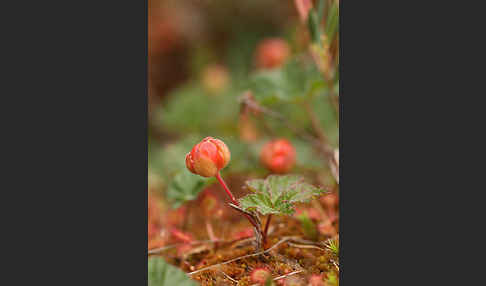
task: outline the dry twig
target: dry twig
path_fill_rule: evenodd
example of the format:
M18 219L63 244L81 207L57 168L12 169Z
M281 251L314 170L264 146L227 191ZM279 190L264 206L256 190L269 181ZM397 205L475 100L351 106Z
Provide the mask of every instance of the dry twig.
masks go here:
M293 236L288 236L290 237L285 237L268 249L264 251L259 252L238 257L224 262L205 267L195 271L186 274L190 276L203 271L219 266L231 263L242 259L261 255L266 253L277 247L279 245L285 242L297 238Z
M289 246L300 248L308 248L317 249L323 251L325 251L325 249L319 247L314 245L295 244L291 242L288 242Z
M289 277L289 276L297 274L302 272L305 270L296 270L298 271L294 271L284 275L274 278L273 281L275 281ZM252 286L256 286L261 284L251 284L253 285L249 285Z

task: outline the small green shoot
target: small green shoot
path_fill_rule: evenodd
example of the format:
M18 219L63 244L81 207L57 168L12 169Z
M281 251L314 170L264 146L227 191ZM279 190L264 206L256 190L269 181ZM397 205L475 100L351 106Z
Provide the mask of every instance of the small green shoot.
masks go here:
M339 241L336 239L329 239L326 244L326 248L330 250L334 255L338 256L339 254Z

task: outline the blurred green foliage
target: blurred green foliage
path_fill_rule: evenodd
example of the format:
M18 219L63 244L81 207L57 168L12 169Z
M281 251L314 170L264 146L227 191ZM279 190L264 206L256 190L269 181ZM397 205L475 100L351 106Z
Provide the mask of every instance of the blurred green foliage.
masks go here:
M148 143L149 185L155 185L162 190L175 208L187 200L195 198L200 190L208 181L187 171L185 164L185 156L200 139L210 136L224 140L231 152L231 162L222 172L262 176L269 174L259 163L261 147L270 140L281 136L290 140L297 151L295 173L312 172L319 173L327 168L327 163L311 144L299 136L282 120L261 114L251 118L259 135L254 142L241 141L239 132L240 106L239 97L246 91L250 90L258 104L279 114L294 126L309 134L313 133L311 119L305 107L310 106L333 148L337 148L339 144L338 116L330 99L330 94L339 94L339 77L338 70L330 84L326 81L309 54L307 48L301 44L303 31L299 25L293 1L284 2L277 0L261 1L257 0L239 1L217 0L191 7L190 2L170 0L170 6L181 6L180 12L194 13L204 19L204 36L195 40L188 37L186 41L191 41L187 53L188 79L169 91L152 110ZM310 38L320 43L320 35L325 33L330 43L335 38L339 29L338 5L329 1L319 0L317 6L311 11L307 25ZM261 40L268 37L284 38L292 49L292 56L282 67L270 70L256 70L255 59L255 48ZM228 69L229 84L219 93L208 92L202 79L205 69L211 64L220 64ZM186 29L198 21L183 23L182 29Z
M200 191L206 186L211 183L215 179L202 178L204 177L194 175L187 170L182 170L175 175L173 179L168 186L166 194L168 200L171 204L173 208L177 208L187 201L196 199Z
M194 286L198 285L195 281L191 280L182 270L169 264L161 257L152 257L148 259L148 285L151 286Z
M304 211L304 213L298 216L298 218L302 226L305 236L313 240L316 240L318 235L317 230L317 228L315 224L310 218L306 211Z

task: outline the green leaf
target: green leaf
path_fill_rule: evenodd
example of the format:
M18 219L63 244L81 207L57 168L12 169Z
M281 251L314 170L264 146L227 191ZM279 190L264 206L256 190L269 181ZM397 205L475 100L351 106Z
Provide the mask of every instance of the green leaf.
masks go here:
M167 189L167 198L171 203L173 208L176 208L180 206L184 203L188 201L196 199L199 193L206 185L210 183L211 179L204 179L200 176L191 173L187 170L183 170L175 175L174 179L170 183Z
M170 286L174 285L183 286L194 286L199 285L193 281L181 270L173 266L168 264L163 258L159 257L152 257L148 259L148 286Z
M263 215L270 214L284 214L291 215L294 211L293 204L297 202L308 202L315 196L325 193L327 191L304 182L302 177L297 175L270 175L265 180L259 179L251 180L246 182L246 185L253 193L244 197L239 200L242 208L250 211L255 210L259 212Z

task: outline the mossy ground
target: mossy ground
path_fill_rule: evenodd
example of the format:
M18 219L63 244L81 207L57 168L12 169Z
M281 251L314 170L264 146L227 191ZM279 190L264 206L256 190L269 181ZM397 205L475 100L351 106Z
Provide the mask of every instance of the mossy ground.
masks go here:
M331 239L338 241L339 221L338 215L331 223L328 216L312 215L312 220L317 230L317 237L310 237L303 227L301 221L295 216L273 216L269 229L270 235L265 249L272 249L264 254L244 258L225 264L221 263L247 255L256 253L255 244L249 223L235 211L225 205L227 201L218 185L212 185L202 192L201 196L206 192L210 192L219 198L221 205L221 210L216 217L205 217L198 200L189 203L184 210L169 210L164 208L163 200L158 208L149 203L149 229L151 224L160 225L156 232L149 236L149 251L156 252L148 254L162 256L170 263L189 273L215 264L212 268L192 274L191 278L203 285L254 285L250 280L250 275L253 269L264 267L270 271L274 279L290 273L297 273L274 281L275 285L338 285L334 278L339 276L339 256L325 244ZM315 207L326 213L331 212L320 197L312 204L301 205L297 207L309 213L317 213ZM243 195L244 190L239 186L243 185L244 178L233 178L227 181L237 197ZM170 234L170 228L175 228L190 236L193 242L188 244ZM207 228L208 223L212 226L214 235L218 241L210 241ZM322 284L310 284L309 280L312 275L321 275L322 279L316 279ZM328 224L327 228L320 228L316 226ZM262 223L266 223L266 218L262 217ZM337 203L334 210L338 214ZM153 196L148 200L157 200Z

